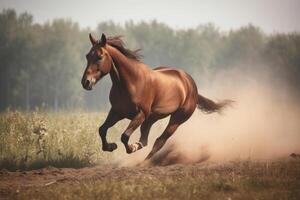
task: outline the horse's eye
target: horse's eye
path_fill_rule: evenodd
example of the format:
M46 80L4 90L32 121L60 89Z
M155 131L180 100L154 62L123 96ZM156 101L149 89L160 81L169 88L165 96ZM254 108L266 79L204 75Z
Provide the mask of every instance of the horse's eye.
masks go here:
M97 61L101 60L102 58L103 57L99 55L98 57L97 55Z

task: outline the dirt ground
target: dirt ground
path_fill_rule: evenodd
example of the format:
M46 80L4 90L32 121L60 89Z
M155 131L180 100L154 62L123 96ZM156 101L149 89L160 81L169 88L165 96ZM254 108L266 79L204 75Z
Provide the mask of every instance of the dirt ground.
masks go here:
M241 161L222 163L204 163L184 165L180 164L165 166L141 167L119 167L108 165L100 165L78 169L49 167L37 170L10 172L2 169L0 172L0 199L108 199L137 199L141 198L148 199L180 199L186 196L187 199L279 199L300 199L300 162L292 160L290 161L263 162L247 161Z

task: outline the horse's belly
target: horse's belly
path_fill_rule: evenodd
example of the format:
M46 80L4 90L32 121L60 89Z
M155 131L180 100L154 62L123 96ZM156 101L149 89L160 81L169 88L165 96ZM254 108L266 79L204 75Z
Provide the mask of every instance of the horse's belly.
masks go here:
M161 104L163 105L160 105L156 106L152 109L152 113L153 112L157 114L169 114L175 112L178 108L178 106L166 104L166 105Z
M156 100L152 106L152 112L160 114L169 114L175 112L180 107L182 102L182 98L179 97L175 95L173 96L166 96L160 97L160 98Z

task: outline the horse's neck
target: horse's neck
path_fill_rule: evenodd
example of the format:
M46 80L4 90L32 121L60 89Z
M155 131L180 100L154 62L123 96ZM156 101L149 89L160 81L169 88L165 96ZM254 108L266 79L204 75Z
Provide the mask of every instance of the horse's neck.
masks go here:
M142 78L140 73L138 72L137 67L139 67L137 62L130 59L129 59L121 53L116 49L114 47L108 46L108 48L107 49L113 60L113 64L112 68L111 73L110 73L113 84L124 84L121 82L125 81L125 84L136 84L136 80L137 81Z

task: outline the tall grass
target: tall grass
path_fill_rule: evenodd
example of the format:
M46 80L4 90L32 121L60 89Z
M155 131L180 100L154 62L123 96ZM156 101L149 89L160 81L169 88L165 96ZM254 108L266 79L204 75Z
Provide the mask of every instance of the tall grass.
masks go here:
M57 167L72 167L77 168L92 165L101 162L107 162L114 154L103 153L101 149L98 133L98 127L104 120L107 114L101 113L89 113L77 112L73 113L57 112L46 112L38 110L34 112L7 111L0 114L0 169L4 168L13 171L20 169L21 170L34 169L50 165ZM110 129L109 137L115 141L119 141L119 137L121 130L122 124Z

